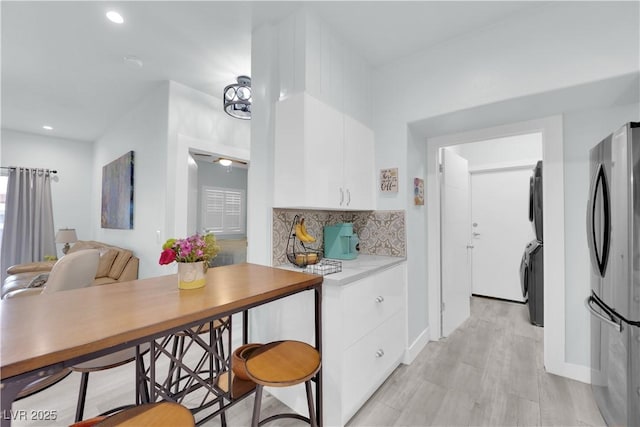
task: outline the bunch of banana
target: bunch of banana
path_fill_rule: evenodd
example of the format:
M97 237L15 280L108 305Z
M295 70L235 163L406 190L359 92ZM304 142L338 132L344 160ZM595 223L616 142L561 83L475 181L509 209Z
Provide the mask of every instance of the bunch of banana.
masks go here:
M304 223L304 218L301 218L299 224L298 222L295 226L295 233L299 240L304 243L313 243L317 240L315 238L307 233L306 227Z

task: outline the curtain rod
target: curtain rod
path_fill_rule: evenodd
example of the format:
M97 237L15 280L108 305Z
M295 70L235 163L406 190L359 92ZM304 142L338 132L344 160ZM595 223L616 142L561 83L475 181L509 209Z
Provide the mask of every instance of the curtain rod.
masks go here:
M8 167L0 167L0 169L7 169L11 170L16 169L33 169L39 171L47 171L53 174L57 174L57 170L52 170L40 168L31 168L21 167L12 166Z

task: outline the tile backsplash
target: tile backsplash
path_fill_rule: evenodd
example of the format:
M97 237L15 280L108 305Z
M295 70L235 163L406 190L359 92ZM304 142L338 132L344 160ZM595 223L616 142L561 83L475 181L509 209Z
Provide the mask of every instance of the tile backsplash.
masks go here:
M402 257L406 256L405 211L332 211L289 209L273 209L273 265L280 265L286 263L286 248L295 214L304 217L308 233L317 239L316 243L312 244L312 248L322 248L323 242L323 226L343 222L353 222L354 230L360 239L360 254L380 255Z

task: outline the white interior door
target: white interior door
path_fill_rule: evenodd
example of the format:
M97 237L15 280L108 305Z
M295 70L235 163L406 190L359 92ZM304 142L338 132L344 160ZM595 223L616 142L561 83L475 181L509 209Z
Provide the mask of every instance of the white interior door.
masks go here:
M467 160L448 149L443 149L443 166L441 196L441 286L442 309L441 314L442 335L447 336L470 316L470 297L471 293L469 257L470 225L469 176Z
M522 169L507 169L477 172L471 174L471 201L473 246L472 259L472 289L474 294L523 302L519 273L521 258L527 243L536 238L528 218L529 198L529 182L532 172L530 167Z

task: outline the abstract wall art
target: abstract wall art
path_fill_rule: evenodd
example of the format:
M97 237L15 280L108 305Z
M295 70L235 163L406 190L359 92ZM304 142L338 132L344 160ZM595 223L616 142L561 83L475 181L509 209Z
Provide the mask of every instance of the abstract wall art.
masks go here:
M131 151L102 167L102 193L101 228L118 229L133 229L134 195L134 152Z

